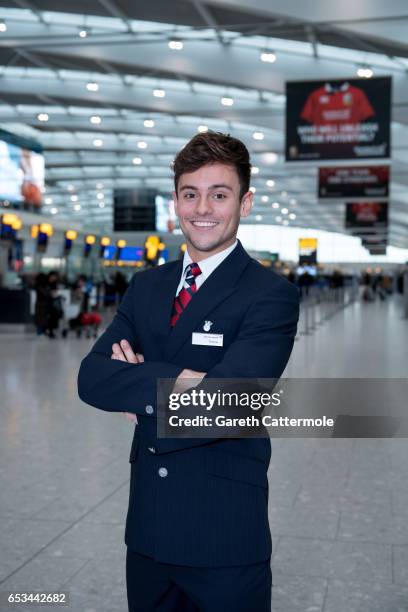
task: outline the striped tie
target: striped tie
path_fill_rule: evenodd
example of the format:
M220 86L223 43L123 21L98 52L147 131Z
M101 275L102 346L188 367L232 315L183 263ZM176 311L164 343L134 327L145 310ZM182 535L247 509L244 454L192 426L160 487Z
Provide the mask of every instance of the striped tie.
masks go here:
M198 263L191 263L186 268L186 274L183 286L179 293L174 300L173 309L170 323L171 327L174 327L183 311L185 310L197 289L195 278L202 273Z

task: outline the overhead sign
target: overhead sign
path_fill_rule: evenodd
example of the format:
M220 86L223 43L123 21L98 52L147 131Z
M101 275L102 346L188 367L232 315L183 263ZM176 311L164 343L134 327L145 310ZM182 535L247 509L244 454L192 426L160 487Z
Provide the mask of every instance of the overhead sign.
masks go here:
M337 167L323 167L319 168L319 174L318 197L323 199L330 198L337 198L380 197L388 197L389 193L389 188L390 166L359 166Z
M315 238L299 238L299 265L309 265L317 263L317 250L318 240Z
M387 246L388 242L388 235L373 234L371 235L366 235L362 236L362 246L369 249Z
M380 77L369 79L352 79L300 82L290 82L286 84L286 161L313 161L327 159L344 159L385 158L390 157L391 77Z
M384 202L355 202L355 203L346 203L345 228L386 228L388 224L388 204Z
M156 190L145 188L134 189L120 188L114 190L113 200L114 218L114 231L120 232L147 231L155 231L156 223L156 211L155 204Z
M387 253L386 246L379 246L377 247L370 247L369 250L370 255L386 255Z

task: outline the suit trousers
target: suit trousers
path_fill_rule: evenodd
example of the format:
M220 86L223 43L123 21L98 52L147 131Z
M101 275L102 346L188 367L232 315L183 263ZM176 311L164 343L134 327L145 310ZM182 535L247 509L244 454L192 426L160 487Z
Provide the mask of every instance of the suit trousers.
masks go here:
M176 565L158 562L151 558L127 548L126 567L127 592L129 612L271 612L271 596L272 578L269 560L256 564L225 567L196 567Z

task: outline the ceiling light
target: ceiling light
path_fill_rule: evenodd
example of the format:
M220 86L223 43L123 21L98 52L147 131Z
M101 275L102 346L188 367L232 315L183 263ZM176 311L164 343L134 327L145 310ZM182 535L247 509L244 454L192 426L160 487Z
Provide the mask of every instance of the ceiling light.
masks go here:
M279 203L275 201L275 202L272 203L272 208L277 209L279 209L280 205Z
M296 219L296 214L294 213L290 213L289 215L289 219L294 220Z
M264 133L260 131L255 131L252 136L253 136L253 139L258 140L263 140L264 138Z
M37 119L42 122L47 122L49 119L49 115L46 113L40 113L37 115Z
M297 202L298 201L294 198L293 198L289 200L289 202L292 206L296 206Z
M100 208L104 208L105 206L105 204L102 200L100 203L99 201L99 206Z
M263 155L263 158L266 163L273 164L277 162L278 160L278 155L274 152L268 152Z
M357 69L357 75L361 78L371 78L374 74L373 70L367 66L362 66Z
M235 103L234 102L233 98L226 96L221 98L221 104L225 106L231 106Z
M252 174L258 174L259 172L259 167L255 166L252 166L251 171Z
M280 216L278 216L274 219L278 222L281 222L282 221L282 217Z
M81 206L79 203L74 205L74 209L75 211L79 211L81 210Z
M208 126L206 125L200 125L197 127L197 131L200 133L204 133L208 131Z
M281 213L285 215L289 213L287 212L289 212L287 208L282 208L281 211Z
M249 191L251 191L254 195L256 192L256 188L251 186L249 189Z
M58 213L58 209L54 207L53 206L50 211L53 215Z
M264 203L267 203L269 200L269 196L265 195L261 197L261 201Z
M141 149L146 149L148 145L147 142L143 141L139 141L137 144L137 147Z
M103 140L101 139L94 139L93 144L96 147L102 147L103 145Z
M86 28L80 28L78 32L78 36L81 38L86 38L90 33L90 31Z
M75 190L75 186L71 184L67 186L68 191L73 191Z
M270 179L266 181L266 185L269 187L274 187L275 185L275 181L271 179Z
M284 221L282 222L284 226L285 226L289 225L289 221L285 219L286 220L282 220Z
M53 203L53 199L50 197L46 197L45 200L45 204L49 205Z
M94 115L90 117L90 122L93 124L100 124L102 120L100 116L96 115Z
M4 21L0 21L0 32L6 32L7 30L7 26L5 22Z
M165 90L161 89L154 89L153 92L153 96L156 97L160 98L164 98L166 94Z
M86 84L86 87L88 91L97 92L99 89L99 84L95 82L91 81Z
M262 215L258 214L255 216L256 221L258 221L258 222L262 220L263 216L262 218Z
M76 195L72 195L70 198L71 201L73 202L77 202L78 200L78 196Z
M154 120L149 119L145 119L147 120L144 120L144 127L149 128L153 128L155 124Z
M264 62L273 63L275 62L277 58L275 53L267 49L265 49L261 51L260 56L260 60Z
M138 165L142 164L142 158L138 157L134 157L132 161L132 162L134 165Z
M101 200L105 199L104 198L104 194L100 192L98 193L97 194L97 198Z
M168 44L169 48L173 50L182 50L183 48L183 42L179 39L173 39L168 42Z
M103 183L97 183L96 185L96 189L103 189L104 186Z

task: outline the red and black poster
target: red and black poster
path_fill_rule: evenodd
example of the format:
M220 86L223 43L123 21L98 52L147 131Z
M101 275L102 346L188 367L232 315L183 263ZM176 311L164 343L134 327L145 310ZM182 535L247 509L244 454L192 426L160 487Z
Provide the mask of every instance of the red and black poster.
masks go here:
M344 159L385 158L390 157L391 77L380 77L369 79L351 79L286 83L286 161L313 161L327 159Z
M324 199L333 198L384 197L388 197L389 193L390 166L360 166L338 167L323 167L319 168L319 178L318 197Z
M354 203L346 203L345 228L384 228L388 226L388 204L384 202L358 202Z

